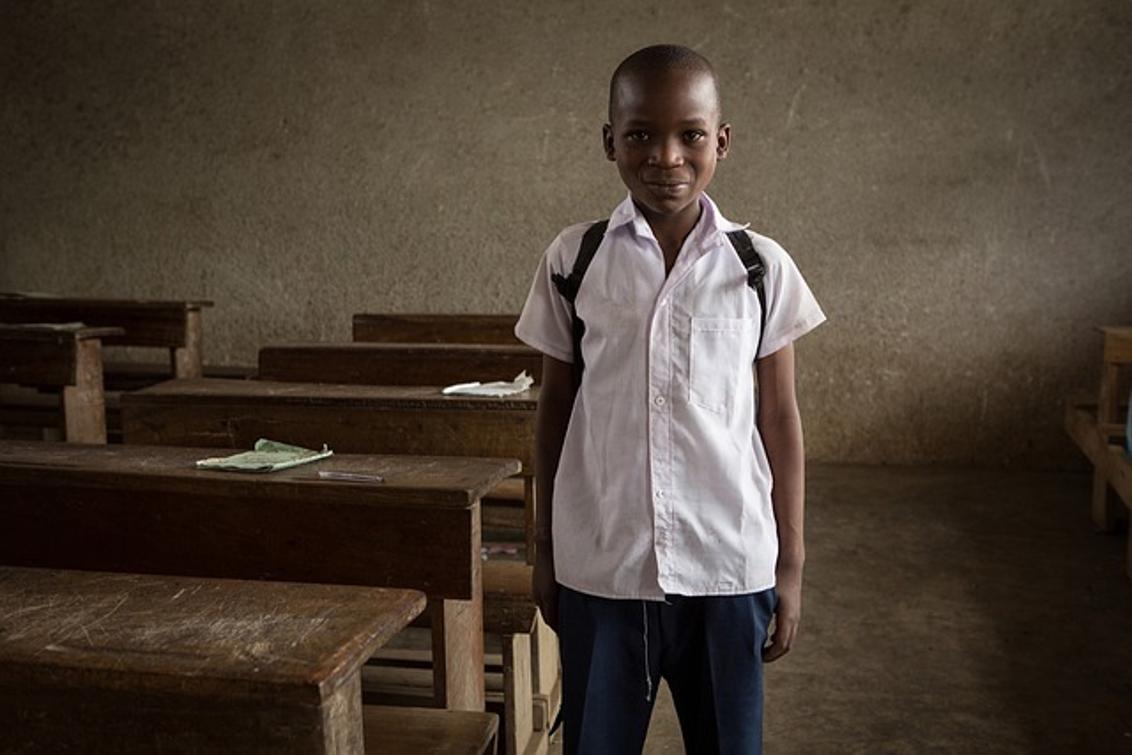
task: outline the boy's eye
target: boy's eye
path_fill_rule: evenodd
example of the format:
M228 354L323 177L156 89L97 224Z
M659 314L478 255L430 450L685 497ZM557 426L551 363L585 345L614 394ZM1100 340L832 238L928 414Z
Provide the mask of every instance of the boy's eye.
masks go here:
M685 138L688 142L693 143L701 141L707 137L707 132L700 130L691 130L685 133Z
M648 141L649 136L648 133L642 130L635 130L628 132L625 136L628 141L642 142Z

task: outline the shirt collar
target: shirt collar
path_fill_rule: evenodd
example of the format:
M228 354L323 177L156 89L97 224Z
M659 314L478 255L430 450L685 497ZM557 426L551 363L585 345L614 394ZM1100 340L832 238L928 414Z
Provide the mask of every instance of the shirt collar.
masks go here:
M727 219L722 215L714 201L706 194L701 194L700 201L704 211L695 233L703 240L710 233L724 234L731 231L746 229L750 224L739 224ZM631 225L637 235L643 238L652 238L653 234L643 215L634 203L630 193L615 209L610 217L607 233L623 225Z

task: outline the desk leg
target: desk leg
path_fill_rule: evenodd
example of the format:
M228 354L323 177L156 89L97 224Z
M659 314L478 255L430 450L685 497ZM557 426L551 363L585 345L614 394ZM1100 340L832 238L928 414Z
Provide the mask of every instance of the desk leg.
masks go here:
M536 540L535 536L536 520L536 500L535 477L528 475L524 475L524 524L526 547L526 561L528 565L534 565L536 554Z
M1093 475L1092 502L1092 516L1095 529L1099 532L1112 532L1115 528L1115 512L1117 503L1116 496L1109 484L1104 471L1095 468Z
M434 696L438 707L456 710L483 711L485 704L483 616L482 592L469 601L453 600L434 601L431 605L431 617L434 675Z
M365 751L363 736L364 727L363 719L361 683L361 675L359 670L321 700L321 730L323 734L323 752L339 754L354 753L360 754Z
M203 376L202 357L202 322L200 310L191 310L186 314L185 333L185 342L182 347L171 349L171 356L173 371L176 378L198 378Z
M101 343L99 339L80 340L76 345L75 385L65 386L62 395L65 429L65 437L68 442L98 444L106 444L105 400L103 386Z
M1108 483L1104 470L1098 467L1094 469L1092 499L1092 515L1095 528L1102 532L1113 531L1115 524L1115 496ZM1105 425L1117 422L1119 400L1117 392L1119 373L1119 364L1107 362L1103 366L1098 398L1097 425L1103 434ZM1102 435L1101 442L1102 451L1107 446L1108 438Z
M504 738L506 755L525 755L533 735L533 699L531 687L531 655L530 636L526 634L503 635L503 658L504 689L512 694L505 694L505 714L506 718Z

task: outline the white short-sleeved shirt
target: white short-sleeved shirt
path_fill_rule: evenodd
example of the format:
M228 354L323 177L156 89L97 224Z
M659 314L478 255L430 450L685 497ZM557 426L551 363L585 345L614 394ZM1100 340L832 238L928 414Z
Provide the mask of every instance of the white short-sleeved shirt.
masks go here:
M576 297L577 313L586 326L581 348L586 369L572 412L555 480L552 529L556 577L560 583L581 592L610 598L663 599L665 594L722 595L756 592L774 586L778 544L771 498L772 476L756 425L753 366L760 325L759 297L747 284L746 270L724 233L744 228L723 218L714 203L704 195L702 216L683 246L667 279L662 252L647 222L629 197L617 207ZM570 274L587 223L566 228L545 251L515 331L518 339L565 363L574 361L570 307L552 284L552 273ZM819 325L826 318L792 260L775 241L747 231L766 266L767 327L759 357L771 354Z

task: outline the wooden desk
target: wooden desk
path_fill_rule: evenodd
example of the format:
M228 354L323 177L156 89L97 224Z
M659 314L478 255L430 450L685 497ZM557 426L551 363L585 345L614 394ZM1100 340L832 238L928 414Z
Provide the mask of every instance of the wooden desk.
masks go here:
M361 342L414 343L516 344L522 344L513 333L518 315L450 314L356 314L353 318L353 340Z
M119 336L121 328L33 324L0 324L0 382L13 383L25 386L60 390L66 440L71 442L88 443L106 443L105 395L103 389L102 340Z
M170 381L122 396L123 427L126 443L234 448L249 448L260 436L314 448L328 442L334 450L346 453L383 453L511 458L521 461L525 476L533 474L534 417L537 406L537 387L516 396L497 398L441 395L438 388L399 386L375 386L198 379Z
M56 753L68 751L130 753L179 752L316 753L362 753L364 732L359 669L371 654L424 608L425 597L416 591L19 568L0 566L0 699L0 733L5 751Z
M78 445L0 441L0 564L291 581L419 589L429 597L435 664L435 694L441 707L482 711L484 702L479 498L494 484L519 470L515 460L337 455L315 463L267 475L197 470L192 462L215 453L214 449ZM319 480L320 468L382 475L386 481L377 485Z
M110 326L122 328L120 334L105 341L106 345L159 347L169 349L173 377L182 378L200 377L202 373L202 310L213 305L210 301L195 300L183 301L168 301L80 298L0 293L0 322L13 323L44 322L81 322L89 326Z
M540 353L525 345L403 343L357 343L335 344L316 343L269 346L259 351L258 378L269 381L381 385L416 386L442 386L463 382L509 381L525 369L537 382L541 382L542 358Z
M350 453L383 453L517 458L523 465L524 527L529 545L533 540L534 518L534 428L538 388L507 398L443 396L437 387L345 385L262 381L196 380L168 382L122 396L121 406L125 443L250 448L257 438L265 437L314 448L328 442L335 450Z

